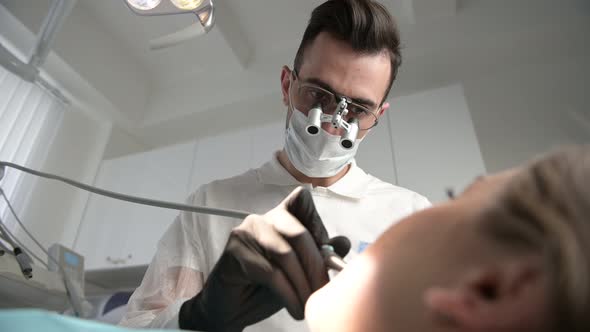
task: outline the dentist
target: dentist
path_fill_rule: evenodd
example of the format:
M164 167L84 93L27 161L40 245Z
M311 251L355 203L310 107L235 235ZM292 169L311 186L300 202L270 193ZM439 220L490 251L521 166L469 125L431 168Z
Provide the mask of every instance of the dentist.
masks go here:
M240 331L249 325L248 331L307 331L307 326L299 320L303 318L302 309L309 295L327 282L325 267L317 261L318 245L330 242L328 235L349 237L351 243L350 260L372 242L396 220L430 205L427 199L417 193L382 181L366 173L356 165L354 158L364 139L378 124L380 118L390 106L386 100L401 63L399 34L392 17L382 5L373 0L329 0L314 9L295 58L293 69L283 66L281 74L282 99L287 110L284 148L259 168L231 178L214 181L199 188L186 200L188 204L238 209L257 213L243 221L185 212L180 213L159 242L157 251L140 285L130 299L127 312L120 325L135 327L156 327L219 331ZM271 278L255 273L260 266L273 273ZM294 189L301 186L311 196ZM292 206L298 199L304 202L297 207ZM293 297L298 299L299 305L291 305ZM268 220L284 220L277 224Z

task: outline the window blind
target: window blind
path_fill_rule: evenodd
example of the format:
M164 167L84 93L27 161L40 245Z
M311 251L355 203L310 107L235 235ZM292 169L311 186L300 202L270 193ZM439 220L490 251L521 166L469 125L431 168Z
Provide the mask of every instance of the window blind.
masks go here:
M35 169L39 169L43 164L54 137L61 123L64 110L63 104L50 94L37 85L27 82L0 66L0 160L11 162ZM34 189L36 180L34 176L7 167L5 176L0 182L0 186L10 200L17 213L21 215L26 208L31 193ZM0 199L0 215L5 224L13 233L17 233L16 223L5 202Z

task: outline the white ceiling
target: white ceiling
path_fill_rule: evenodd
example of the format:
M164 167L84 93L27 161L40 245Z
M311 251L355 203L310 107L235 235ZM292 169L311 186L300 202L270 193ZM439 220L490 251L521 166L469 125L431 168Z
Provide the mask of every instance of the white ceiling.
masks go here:
M134 15L121 0L96 1L80 0L96 17L109 32L124 43L130 53L145 67L153 87L161 88L173 85L180 81L190 80L203 75L207 76L233 73L265 66L269 60L292 53L297 47L312 9L324 1L312 0L248 0L214 0L217 21L214 29L207 35L198 39L175 47L157 51L148 51L147 47L149 39L177 30L194 22L193 15L146 17ZM455 0L390 0L385 2L390 9L400 8L398 18L402 22L414 22L411 3L445 3L449 7L455 8ZM429 13L433 11L446 9L437 4Z
M279 77L281 66L291 64L312 9L323 0L213 0L216 7L216 25L209 34L171 48L155 51L148 51L148 40L194 23L190 15L148 17L134 15L121 0L78 0L78 4L58 36L54 50L112 106L111 113L98 109L117 126L148 145L156 146L190 138L220 128L283 118L279 94ZM401 95L496 71L503 67L567 55L573 48L580 47L580 30L588 32L589 0L383 0L384 5L394 14L401 28L404 62L392 95ZM34 30L43 18L38 0L0 0L2 4ZM552 47L547 47L547 41L551 41Z
M214 29L207 35L183 44L170 48L154 51L148 51L148 40L175 31L195 23L195 15L189 14L150 17L134 15L127 7L123 1L110 0L106 1L87 1L81 0L83 6L87 6L88 10L94 14L99 22L116 38L122 41L134 58L139 61L148 74L151 86L156 88L172 84L180 79L199 76L208 71L217 70L222 66L229 70L236 70L241 67L240 62L224 35L219 28ZM220 9L218 15L224 15Z

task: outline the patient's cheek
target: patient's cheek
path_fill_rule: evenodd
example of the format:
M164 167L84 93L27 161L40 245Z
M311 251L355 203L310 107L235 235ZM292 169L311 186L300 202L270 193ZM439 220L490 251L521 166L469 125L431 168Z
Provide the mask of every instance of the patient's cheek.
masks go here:
M370 325L371 315L367 313L372 311L371 307L376 305L375 290L375 275L376 271L374 262L369 256L361 255L355 259L341 272L325 286L313 294L309 299L306 305L305 312L306 319L312 332L320 331L325 332L351 332L371 330Z

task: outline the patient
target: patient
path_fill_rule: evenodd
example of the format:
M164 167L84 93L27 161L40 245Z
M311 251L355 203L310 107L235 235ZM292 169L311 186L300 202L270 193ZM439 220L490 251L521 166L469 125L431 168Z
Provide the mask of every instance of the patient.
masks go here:
M418 331L422 332L439 331L590 331L590 146L564 148L522 167L478 179L459 197L413 215L392 227L327 285L312 295L306 306L306 316L312 331Z

